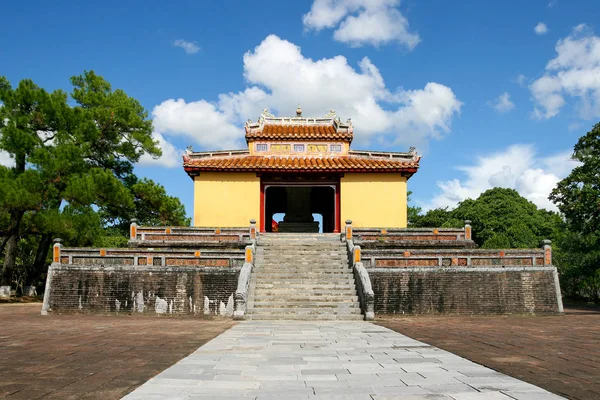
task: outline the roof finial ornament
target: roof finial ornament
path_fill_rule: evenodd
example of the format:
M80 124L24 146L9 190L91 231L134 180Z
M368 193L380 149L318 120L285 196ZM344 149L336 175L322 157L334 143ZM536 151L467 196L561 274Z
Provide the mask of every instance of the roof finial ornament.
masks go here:
M188 145L186 148L186 154L192 154L194 152L193 147L192 145Z
M274 118L274 115L271 113L269 111L266 107L262 112L261 114L261 118Z
M334 109L330 109L325 115L326 118L335 118L337 117L336 113Z
M298 104L298 106L296 110L296 116L298 117L302 117L302 110L300 106L300 104Z

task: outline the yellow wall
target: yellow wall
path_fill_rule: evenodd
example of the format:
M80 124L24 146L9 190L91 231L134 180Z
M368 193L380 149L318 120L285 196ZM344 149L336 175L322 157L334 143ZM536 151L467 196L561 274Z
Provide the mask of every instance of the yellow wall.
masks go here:
M198 176L194 178L194 226L201 227L248 227L250 219L259 219L260 199L260 178L254 173L233 173L203 172Z
M343 226L345 220L350 219L354 222L352 226L366 228L370 227L387 228L399 228L407 226L407 187L406 178L397 173L346 173L341 179L341 221Z

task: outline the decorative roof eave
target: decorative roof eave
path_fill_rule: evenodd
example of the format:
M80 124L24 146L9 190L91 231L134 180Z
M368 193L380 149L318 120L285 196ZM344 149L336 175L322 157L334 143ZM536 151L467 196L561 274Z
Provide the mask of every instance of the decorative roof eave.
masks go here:
M257 121L247 120L245 127L245 138L247 143L256 140L341 140L351 142L353 138L353 126L350 118L344 124L337 115L334 110L330 110L324 117L302 117L300 108L298 108L296 117L276 117L265 108ZM328 135L322 134L308 134L305 132L283 132L275 134L264 132L266 126L276 126L289 128L294 127L319 128L326 127L333 128L334 133Z
M410 177L418 171L418 166L412 167L382 168L312 168L308 169L296 168L274 167L241 167L229 168L200 166L184 166L184 169L191 177L196 176L201 172L269 172L292 173L371 173L401 173L405 176Z
M356 156L352 157L289 157L267 156L250 156L250 161L244 156L227 156L190 158L184 156L184 169L192 179L202 172L267 172L288 174L293 173L301 173L305 174L318 173L400 173L408 178L418 171L420 158L416 155L412 157L406 157L401 160L377 157ZM290 165L290 160L299 160L296 164ZM370 162L375 162L379 164L364 165ZM248 160L246 164L243 160ZM312 163L307 162L309 159Z

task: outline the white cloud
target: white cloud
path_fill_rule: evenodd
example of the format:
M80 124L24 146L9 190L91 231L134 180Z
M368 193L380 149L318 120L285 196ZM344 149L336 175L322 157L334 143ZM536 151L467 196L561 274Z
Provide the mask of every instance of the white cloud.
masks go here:
M505 92L492 102L489 103L491 107L495 109L498 113L503 113L507 112L511 110L515 107L514 103L510 100L510 94L507 92Z
M200 51L200 47L194 42L190 42L182 39L178 39L173 42L174 47L179 47L183 49L188 54L194 54Z
M2 150L0 150L0 165L2 165L8 167L13 167L15 164L14 159L9 156L11 155L7 152Z
M442 136L450 130L452 118L459 113L462 104L450 88L439 83L429 82L422 89L389 91L377 67L366 57L359 62L358 69L353 68L343 56L313 60L304 56L299 47L274 35L270 35L252 51L248 51L243 57L244 75L249 85L243 92L221 94L215 103L203 100L192 101L169 99L154 108L153 113L155 129L166 135L183 135L206 149L243 147L243 130L240 126L247 118L256 119L263 108L268 108L277 115L292 116L299 102L306 116L320 116L333 107L342 118L352 118L355 128L356 142L364 144L372 140L388 143L410 145L424 145L428 139Z
M180 167L182 162L181 156L184 151L176 149L176 147L165 139L161 133L157 132L153 132L152 136L154 140L158 142L158 144L162 151L162 156L156 159L147 154L143 154L140 158L138 165L143 166L160 166L169 168Z
M518 85L524 88L527 77L525 75L521 74L519 74L516 78L515 80Z
M518 191L521 195L534 203L539 207L555 211L557 210L556 206L548 200L548 196L559 180L563 178L578 164L571 159L571 150L543 157L537 154L534 147L530 145L513 145L502 151L484 156L477 157L473 165L456 167L466 175L465 179L456 179L436 183L441 192L433 198L431 202L424 204L424 209L443 207L454 208L460 202L468 198L475 199L486 190L496 187L512 188Z
M548 29L545 23L539 22L534 28L535 33L538 35L542 35L548 32Z
M306 29L318 31L325 28L337 28L334 32L334 39L341 42L357 47L368 44L377 46L393 42L397 42L411 50L421 41L418 34L409 31L409 25L408 21L397 8L401 1L397 0L314 0L310 11L303 16L303 22Z
M570 97L577 101L576 107L581 118L588 119L600 117L600 37L593 35L586 25L582 24L574 28L571 34L565 38L559 40L556 45L556 57L548 62L545 74L530 85L530 90L536 103L533 113L534 117L540 119L548 119L556 116L567 102L565 98Z

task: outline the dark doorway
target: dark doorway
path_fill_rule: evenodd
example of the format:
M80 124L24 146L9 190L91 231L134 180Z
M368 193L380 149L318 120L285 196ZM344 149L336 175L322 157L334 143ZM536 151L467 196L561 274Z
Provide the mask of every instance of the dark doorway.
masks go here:
M314 218L313 214L320 214L322 218L322 233L328 233L336 231L336 188L332 185L311 186L307 185L264 185L264 219L263 223L264 231L269 232L274 232L273 215L279 213L284 213L284 218L279 224L279 232L319 232L319 224Z

